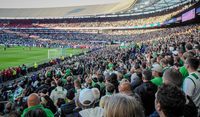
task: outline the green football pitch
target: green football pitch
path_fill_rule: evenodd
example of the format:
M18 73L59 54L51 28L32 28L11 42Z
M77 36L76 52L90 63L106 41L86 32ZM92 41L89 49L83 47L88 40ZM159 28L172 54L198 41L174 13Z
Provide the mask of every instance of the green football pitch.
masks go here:
M24 64L26 64L28 66L33 66L36 61L37 63L38 64L43 63L47 61L48 61L48 52L49 48L42 48L32 47L30 51L29 47L15 47L7 48L5 51L4 49L1 45L0 47L0 71L9 67L13 67L18 66ZM75 49L69 48L67 49L66 50L66 54L67 56L71 55L75 55L81 53L88 50L84 49Z

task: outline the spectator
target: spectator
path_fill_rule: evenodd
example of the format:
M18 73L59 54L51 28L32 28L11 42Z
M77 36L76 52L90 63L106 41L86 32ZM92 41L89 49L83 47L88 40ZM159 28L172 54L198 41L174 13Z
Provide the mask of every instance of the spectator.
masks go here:
M124 94L130 96L134 96L134 94L132 90L131 85L129 82L121 82L118 87L119 93Z
M91 89L84 89L82 90L81 91L79 97L79 101L82 109L83 110L79 112L82 117L95 117L93 116L98 117L103 117L103 109L99 107L95 107L95 98Z
M62 81L60 80L58 80L57 83L57 87L53 90L52 91L50 97L53 101L55 104L56 104L59 98L66 100L64 99L66 99L67 91L67 90L62 87L63 85Z
M99 105L101 108L104 108L105 106L108 102L111 96L107 95L105 95L105 96L101 98Z
M106 83L106 95L111 95L116 93L115 86L114 85L110 83Z
M78 79L74 81L75 93L76 98L80 93L81 89L81 83Z
M136 64L131 70L132 75L131 76L131 84L133 89L134 89L142 83L142 80L140 76L141 72L141 70L138 64Z
M142 103L145 110L145 115L147 116L154 112L155 111L154 102L155 98L155 94L157 90L157 86L151 82L152 76L152 74L150 70L144 70L142 73L142 77L143 83L137 87L136 88L134 91L141 97Z
M162 74L163 72L164 74L165 70L167 70L169 68L167 59L166 58L162 58L164 59L161 59L160 63L163 68Z
M78 116L78 114L75 110L76 106L74 97L75 97L73 89L69 89L71 90L68 90L67 95L68 102L65 104L61 105L61 112L62 112L61 116L65 115L65 116L69 117L67 116ZM77 96L76 98L78 98Z
M24 116L25 117L47 117L47 116L44 110L43 110L39 108L33 110L31 110L27 112Z
M196 58L193 57L191 58L186 59L185 65L189 73L189 76L185 78L187 79L184 80L183 87L183 91L189 96L190 96L198 108L199 107L200 107L200 80L199 81L200 77L200 73L197 70L199 66L199 60ZM200 109L198 109L198 117L200 114Z
M158 86L162 85L162 81L163 83L162 78L162 67L158 64L154 64L152 70L152 74L154 78L150 81L157 86Z
M53 91L56 87L56 85L55 81L51 81L51 85L48 90L48 94L51 95L52 89Z
M184 64L184 66L180 67L179 71L180 71L183 77L184 78L185 78L189 75L188 71L185 66ZM192 52L185 52L182 57L183 62L185 63L186 59L190 57L193 57L194 56Z
M29 111L35 110L36 109L40 109L44 111L47 117L54 117L53 112L52 114L51 110L45 108L41 105L40 104L40 99L38 95L34 93L30 94L32 95L29 95L27 102L28 106L29 107L24 110L22 115L21 116L21 117L25 117L26 114L30 112Z
M54 113L56 113L57 109L52 100L48 95L42 95L41 98L41 105L42 103L44 107L49 109Z
M95 106L99 106L99 103L100 99L99 101L100 97L100 92L98 88L93 88L90 90L92 90L95 100Z
M177 87L173 85L165 85L165 84L160 87L159 87L155 97L156 97L155 100L155 107L160 117L182 117L184 112L184 106L186 102L186 101L185 97L184 92L183 92Z
M174 85L180 88L181 88L183 83L183 79L181 73L178 71L172 68L168 68L170 69L167 69L163 75L163 83L167 85ZM191 97L190 98L187 94L186 96L186 101L184 111L184 117L197 117L198 113L198 111L196 106L192 100Z
M117 75L114 73L112 73L106 80L107 82L112 83L115 87L115 91L118 92L118 86L119 84L117 79Z
M73 88L74 88L73 83L73 77L72 76L68 76L66 82L65 84L64 82L65 86L64 84L65 89L69 90Z
M104 113L104 117L144 117L144 114L142 106L140 104L134 97L125 95L123 94L116 94L112 96L111 96L107 104L105 105L104 110L105 110Z

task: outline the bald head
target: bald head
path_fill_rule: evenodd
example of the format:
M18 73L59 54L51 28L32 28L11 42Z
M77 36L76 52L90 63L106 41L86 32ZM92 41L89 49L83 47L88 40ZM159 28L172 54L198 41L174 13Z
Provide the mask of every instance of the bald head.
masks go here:
M40 104L40 100L39 96L35 93L31 93L33 94L30 94L27 101L28 105L28 107L34 106Z

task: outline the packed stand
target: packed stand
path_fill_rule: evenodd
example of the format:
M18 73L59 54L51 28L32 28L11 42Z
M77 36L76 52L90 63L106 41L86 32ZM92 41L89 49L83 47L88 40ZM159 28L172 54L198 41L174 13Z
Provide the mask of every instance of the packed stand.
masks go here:
M8 116L20 116L24 117L43 116L51 117L55 116L68 117L148 117L200 117L200 109L198 108L200 105L200 81L199 64L200 54L199 32L196 25L192 26L189 26L166 29L162 31L154 32L150 32L136 37L135 40L139 40L138 43L133 43L130 48L123 49L113 46L107 47L93 51L85 55L75 56L49 67L44 68L30 75L18 82L16 81L8 86L4 86L1 89L1 115Z
M58 27L56 28L63 27L115 27L138 26L142 26L148 24L156 23L159 22L163 22L178 14L183 11L190 7L192 5L187 5L183 7L182 7L179 9L163 15L154 16L146 18L141 18L137 19L133 18L130 19L129 17L125 18L122 19L118 18L117 19L121 19L119 20L116 21L116 19L117 18L113 18L114 20L104 19L98 18L92 21L91 22L89 18L88 21L83 20L79 19L81 20L76 19L75 21L74 18L71 22L71 20L67 20L63 21L64 23L43 23L35 24L41 27ZM77 22L73 22L76 21L77 20Z

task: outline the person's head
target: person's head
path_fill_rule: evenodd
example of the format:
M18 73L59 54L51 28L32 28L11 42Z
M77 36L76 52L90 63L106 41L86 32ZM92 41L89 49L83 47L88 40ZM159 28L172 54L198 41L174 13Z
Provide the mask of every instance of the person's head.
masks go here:
M39 96L47 95L48 93L48 89L46 88L41 89L38 93L39 93Z
M193 46L189 43L188 42L185 46L186 51L189 51L193 49Z
M104 107L104 117L144 117L144 114L143 109L139 102L133 97L122 94L116 94L111 96L108 102Z
M200 53L200 44L199 44L195 46L195 50L196 54Z
M173 66L174 62L174 60L172 56L167 56L166 61L167 59L168 65Z
M195 55L191 52L185 52L182 57L183 61L184 61L188 58L190 58L194 56Z
M81 90L80 94L78 98L80 98L78 100L82 109L92 108L93 107L95 102L95 98L93 93L91 89L84 89L82 90Z
M179 49L178 52L178 56L181 58L183 55L184 51L181 49Z
M132 91L131 84L130 82L124 82L120 83L120 84L118 88L119 92L120 93L124 94L129 95L133 93Z
M92 90L95 100L95 101L99 100L100 96L100 92L98 88L94 88L90 89Z
M161 67L166 67L168 64L168 62L166 58L162 58L164 59L161 59L160 64L163 66Z
M112 83L115 87L116 90L119 90L117 88L119 83L118 82L117 78L117 74L113 73L106 79L108 81L106 82Z
M161 117L179 117L183 116L184 108L186 101L185 95L183 91L181 89L174 85L167 85L165 84L160 87L159 87L157 92L155 96L155 106L156 110L160 116Z
M199 66L200 61L199 63L199 61L200 60L194 57L189 57L191 58L187 58L185 62L185 65L188 71L191 72L197 71L197 70Z
M56 85L55 81L51 81L51 85L52 87L56 86Z
M106 80L108 81L106 82L112 83L114 86L117 81L118 83L117 78L117 74L113 73L110 75L109 76Z
M73 100L75 96L74 89L69 89L67 92L67 96L66 96L68 100Z
M48 78L45 80L45 84L51 85L49 84L51 84L51 80L52 79Z
M30 110L23 116L26 117L47 117L47 115L44 110L43 110L40 108L35 108L37 109Z
M160 56L159 56L156 58L156 62L159 63L161 62L159 61L163 58Z
M111 96L110 95L107 95L103 96L100 100L99 106L102 108L104 108L104 107L108 102Z
M74 87L77 88L81 88L81 83L78 79L74 81Z
M101 83L104 82L104 78L103 75L101 75L98 77L98 81Z
M85 80L87 85L90 86L92 86L92 78L86 78Z
M171 84L175 85L179 87L183 86L182 85L183 80L182 75L178 70L171 68L170 68L166 70L163 75L163 80L164 84Z
M153 64L153 68L151 69L152 71L152 75L155 77L161 77L162 75L162 67L158 64Z
M73 78L72 76L68 76L67 79L67 83L70 84L72 82Z
M63 86L63 83L61 79L60 78L57 82L57 86Z
M39 96L35 93L31 93L33 94L30 94L27 101L28 107L34 106L40 104L40 100Z
M106 83L106 94L110 94L108 95L113 94L116 92L115 87L114 85L110 83Z
M149 70L143 70L142 74L142 78L143 82L146 81L150 81L152 78L152 72Z

